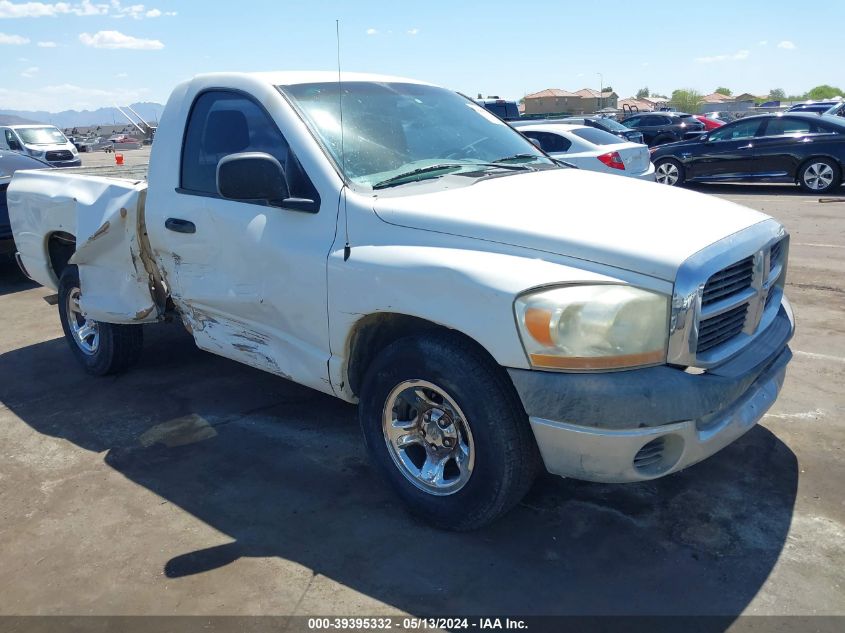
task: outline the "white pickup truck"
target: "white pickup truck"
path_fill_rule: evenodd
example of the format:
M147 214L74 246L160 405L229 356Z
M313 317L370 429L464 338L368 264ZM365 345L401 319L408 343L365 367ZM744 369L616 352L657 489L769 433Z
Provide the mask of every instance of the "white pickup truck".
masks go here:
M357 404L365 442L376 466L413 511L444 529L472 529L494 519L519 502L542 464L551 474L602 482L637 482L666 475L705 459L749 430L773 404L783 382L795 323L783 290L790 241L782 225L761 213L694 192L573 169L556 163L502 121L459 94L418 81L369 75L290 72L273 74L210 74L179 85L167 103L151 154L148 176L99 177L66 171L17 172L7 193L20 264L34 280L58 291L60 318L71 350L90 374L122 372L140 356L143 326L176 313L200 347Z

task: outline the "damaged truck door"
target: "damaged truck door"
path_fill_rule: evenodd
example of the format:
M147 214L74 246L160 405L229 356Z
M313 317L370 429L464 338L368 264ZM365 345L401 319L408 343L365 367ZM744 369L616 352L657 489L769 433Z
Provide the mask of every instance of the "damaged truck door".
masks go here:
M328 337L325 260L334 236L337 213L337 187L317 174L313 180L297 160L297 153L278 124L260 104L247 94L211 89L198 96L188 116L183 148L173 147L173 156L182 155L178 169L161 170L152 165L150 179L167 184L151 191L146 218L156 258L170 286L172 298L199 347L284 377L294 376L308 386L327 390L326 352ZM277 196L262 197L255 190L261 176L252 166L230 173L230 179L240 180L242 192L232 191L228 198L218 193L218 163L225 157L248 156L257 152L279 165L287 191L279 191ZM292 197L313 200L314 206L306 212L288 207L283 202ZM327 202L320 207L319 186Z

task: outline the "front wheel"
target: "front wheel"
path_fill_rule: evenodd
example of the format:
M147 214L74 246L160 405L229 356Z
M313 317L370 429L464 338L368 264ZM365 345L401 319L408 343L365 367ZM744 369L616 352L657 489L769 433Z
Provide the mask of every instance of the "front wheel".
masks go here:
M412 512L439 528L462 531L481 527L510 510L527 492L538 470L539 454L524 410L505 372L471 342L453 333L444 332L413 336L394 342L379 355L368 370L362 387L359 417L366 445L374 463Z
M798 183L803 190L814 193L826 193L838 187L841 183L841 173L838 166L831 160L823 158L810 159L799 171L798 178Z
M80 308L81 288L77 266L68 265L63 272L59 284L59 310L62 327L70 349L87 373L99 376L124 372L139 359L143 343L142 325L121 325L97 322L87 318Z
M655 181L661 184L665 184L671 186L679 186L683 184L684 178L684 168L679 162L672 159L661 159L655 162Z

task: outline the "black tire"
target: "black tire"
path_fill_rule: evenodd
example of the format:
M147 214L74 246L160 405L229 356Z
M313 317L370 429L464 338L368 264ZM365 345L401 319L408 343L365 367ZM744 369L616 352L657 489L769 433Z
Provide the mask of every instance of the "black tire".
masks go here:
M655 182L671 186L679 186L683 185L685 178L685 170L683 165L677 160L670 158L663 158L655 161Z
M88 374L100 376L124 372L139 359L143 343L143 331L141 325L119 325L85 320L81 315L72 313L73 297L78 296L80 288L79 274L76 265L68 265L62 273L59 285L59 313L66 340L72 352ZM84 342L77 342L76 330L90 322L96 329L96 334L85 338Z
M841 170L837 163L831 159L818 157L807 160L798 170L797 181L801 188L805 191L816 194L824 194L830 192L842 185L842 175ZM829 182L827 182L828 173L830 178Z
M437 527L457 531L473 530L487 524L508 511L521 500L533 483L540 465L539 453L524 409L506 372L474 343L453 332L435 332L404 338L393 343L380 353L368 369L362 385L359 409L359 418L367 448L380 473L389 481L411 512ZM455 403L464 417L472 439L474 461L467 479L458 490L438 496L419 488L396 461L382 425L382 419L392 393L407 381L421 381L436 385ZM414 418L424 421L424 404ZM437 392L427 392L436 398Z

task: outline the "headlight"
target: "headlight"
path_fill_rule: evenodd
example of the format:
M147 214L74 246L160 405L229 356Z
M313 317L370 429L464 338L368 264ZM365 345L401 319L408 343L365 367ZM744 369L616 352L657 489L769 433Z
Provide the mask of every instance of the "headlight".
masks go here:
M669 296L625 285L604 284L600 285L576 285L534 292L518 297L515 303L516 317L523 345L532 365L537 368L575 370L600 370L628 368L665 362L667 351L669 311Z
M74 156L78 155L78 151L76 147L77 146L71 146L71 152Z

